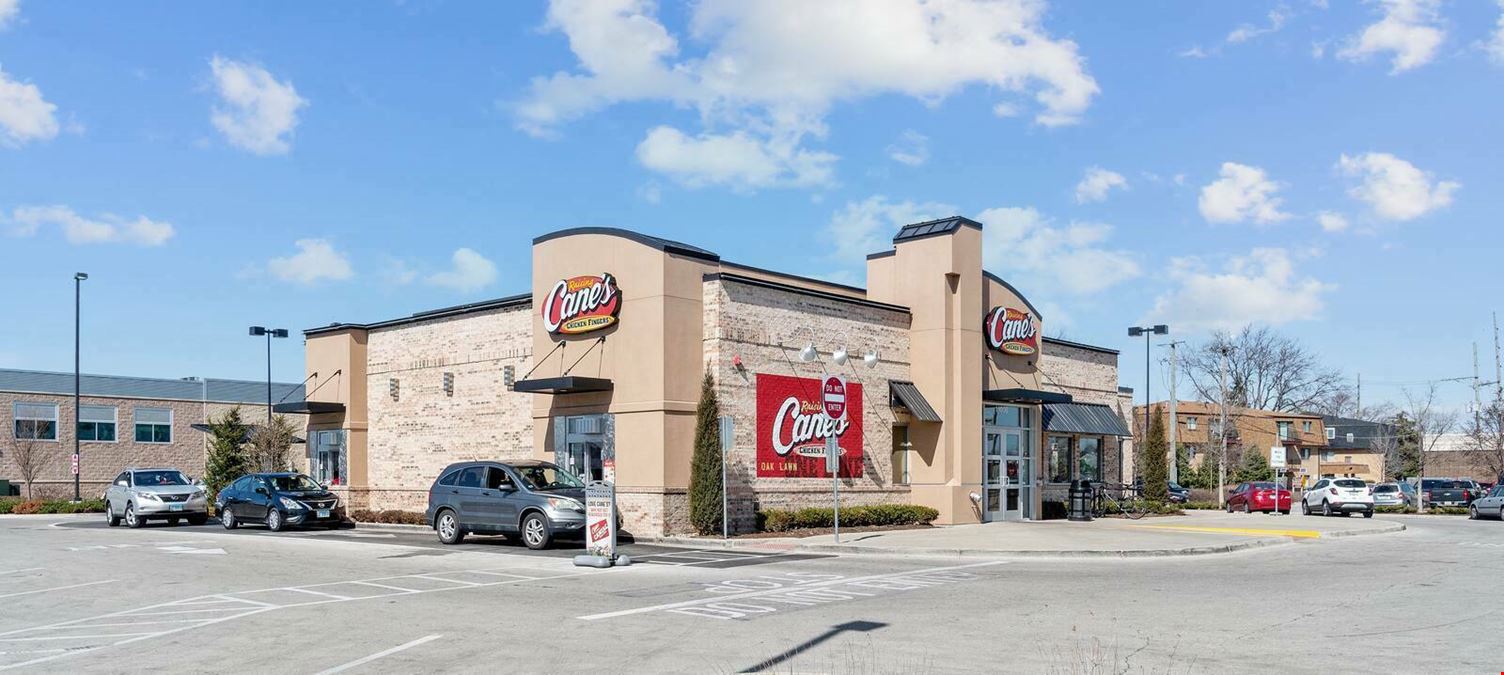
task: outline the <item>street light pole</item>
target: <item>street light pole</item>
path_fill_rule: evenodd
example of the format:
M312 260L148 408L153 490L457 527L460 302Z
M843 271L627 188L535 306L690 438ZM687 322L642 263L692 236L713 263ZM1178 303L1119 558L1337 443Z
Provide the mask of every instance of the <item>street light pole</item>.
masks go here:
M1133 338L1143 334L1145 338L1145 406L1144 423L1142 435L1142 442L1146 450L1150 423L1150 417L1152 410L1152 400L1150 387L1151 381L1151 336L1156 334L1165 335L1169 332L1168 326L1163 324L1158 324L1147 327L1128 327L1128 335Z
M73 431L74 449L72 465L74 476L74 502L81 501L80 485L81 463L79 429L81 389L80 356L81 320L81 282L88 279L88 273L79 272L74 275L75 285L75 356L74 427Z
M272 338L288 338L289 332L285 329L271 329L260 326L253 326L249 328L249 336L266 336L267 372L267 421L269 430L273 418L271 343Z

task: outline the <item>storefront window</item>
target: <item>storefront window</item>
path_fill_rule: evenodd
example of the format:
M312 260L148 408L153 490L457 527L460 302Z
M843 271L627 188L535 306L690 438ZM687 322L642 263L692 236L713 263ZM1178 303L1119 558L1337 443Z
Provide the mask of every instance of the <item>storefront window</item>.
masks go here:
M904 425L893 426L893 443L891 453L891 484L907 484L909 480L909 450L910 446L908 434L908 426Z
M1071 478L1070 438L1066 436L1049 436L1048 441L1047 459L1048 465L1048 481L1055 483L1068 482Z
M1030 409L1012 406L989 406L984 409L984 425L1023 428L1030 427Z
M310 467L313 479L326 485L344 485L344 478L342 468L346 444L346 430L323 430L314 432L310 452Z
M1079 461L1079 478L1094 481L1102 481L1102 461L1101 438L1097 437L1082 437L1077 440L1077 445Z

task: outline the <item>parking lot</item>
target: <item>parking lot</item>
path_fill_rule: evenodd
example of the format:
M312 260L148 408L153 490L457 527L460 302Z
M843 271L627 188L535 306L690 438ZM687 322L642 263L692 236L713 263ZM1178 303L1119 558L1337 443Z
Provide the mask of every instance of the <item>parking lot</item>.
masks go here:
M1500 668L1499 619L1504 522L1406 517L1407 531L1389 535L1313 541L1222 555L1131 560L933 558L762 553L635 544L624 547L640 564L606 571L572 566L573 548L538 552L482 537L455 548L438 545L431 533L359 530L271 533L253 527L231 532L212 526L106 528L99 517L0 518L0 668L32 672L88 671L411 672L421 670L534 672L593 669L627 672L924 672L995 671L1232 672L1332 658L1333 643L1343 647L1326 671L1363 672L1400 663L1425 663L1428 672L1475 672Z

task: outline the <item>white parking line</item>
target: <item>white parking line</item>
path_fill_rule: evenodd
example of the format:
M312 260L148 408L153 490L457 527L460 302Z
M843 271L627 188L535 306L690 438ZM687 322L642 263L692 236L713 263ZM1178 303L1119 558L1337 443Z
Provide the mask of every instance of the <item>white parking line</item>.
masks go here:
M363 581L356 581L354 582L345 582L351 584L355 584L387 589L407 593L415 593L419 592L418 590L390 585Z
M44 569L40 567L35 567L33 568L27 568L11 570L0 571L0 576L2 576L24 572L37 571Z
M282 590L326 597L341 600L349 600L354 598L349 596L345 596L317 591L315 591L305 588L290 587L290 588L280 589Z
M442 637L442 635L429 635L424 637L338 666L322 671L317 675L330 675L359 666L426 643Z
M432 575L433 574L420 574L416 575L410 575L416 578L426 579L436 581L458 584L466 586L479 586L483 584L446 578Z
M680 608L788 592L788 588L775 588L766 590L751 591L744 593L692 600L576 617L588 621L592 621ZM841 578L805 585L802 589L807 589L900 577L1007 564L1009 561L989 561L963 565L929 568L851 578Z
M114 583L117 580L104 580L56 587L33 590L0 595L0 598L7 598L71 589L110 583Z

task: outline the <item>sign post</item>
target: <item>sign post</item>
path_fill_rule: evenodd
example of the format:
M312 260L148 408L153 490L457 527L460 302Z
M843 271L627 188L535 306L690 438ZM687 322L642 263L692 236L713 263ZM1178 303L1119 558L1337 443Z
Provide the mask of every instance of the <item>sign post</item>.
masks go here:
M1270 465L1274 470L1275 474L1274 505L1271 513L1275 515L1280 515L1281 513L1278 507L1278 493L1280 489L1281 482L1281 478L1286 472L1287 463L1286 452L1286 448L1282 445L1271 446L1270 453ZM1293 508L1293 489L1292 491L1292 510Z
M723 539L729 539L728 486L726 481L727 475L727 459L734 437L734 417L726 415L719 418L719 430L721 455L722 511L722 529Z
M846 419L846 400L847 384L844 378L837 375L826 375L822 380L821 390L823 411L832 426ZM833 526L834 542L839 545L839 484L840 450L837 436L833 433L826 437L826 468L832 477L833 493Z

